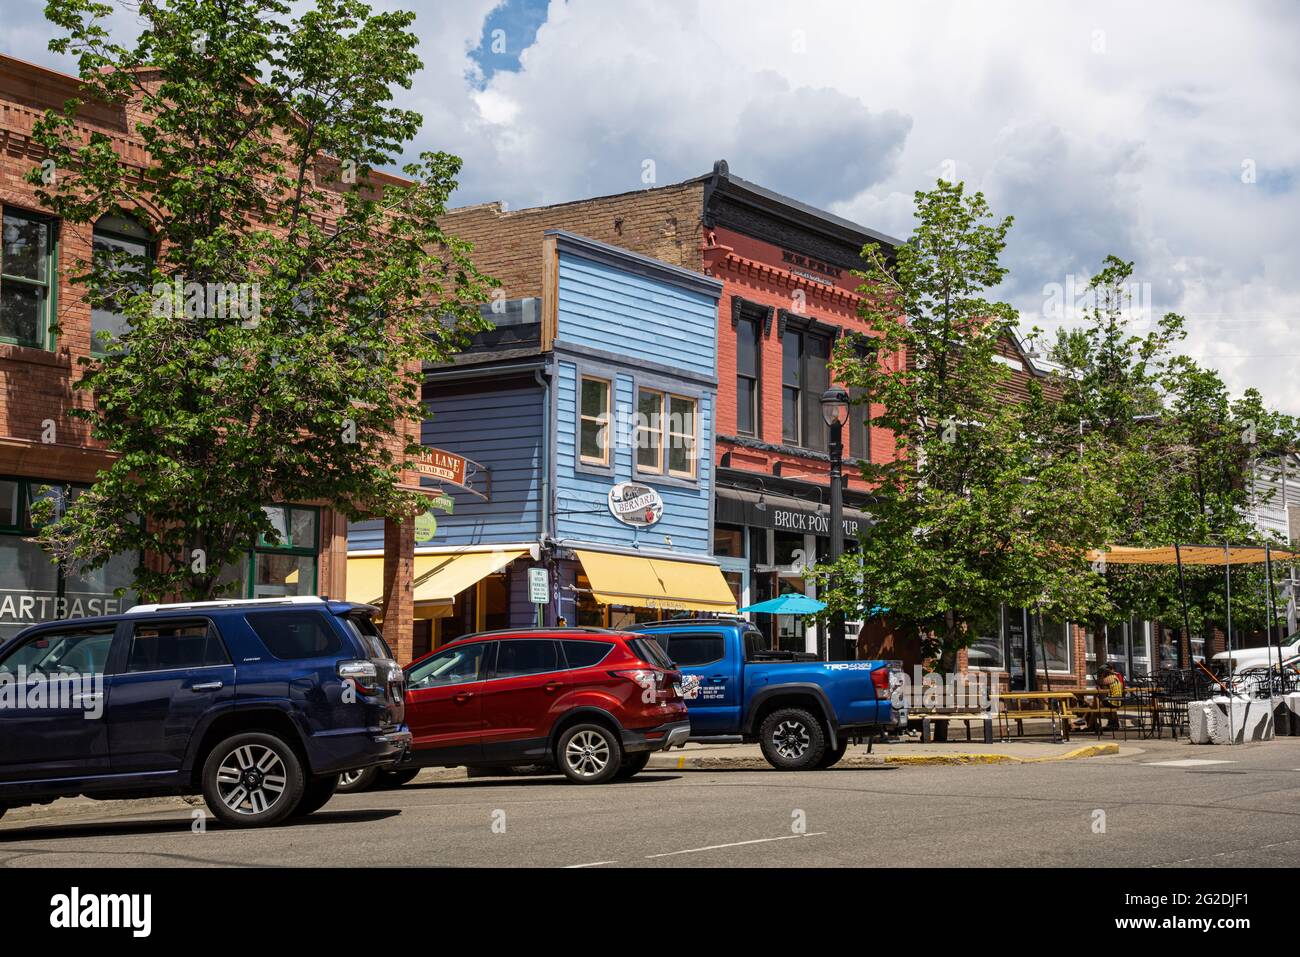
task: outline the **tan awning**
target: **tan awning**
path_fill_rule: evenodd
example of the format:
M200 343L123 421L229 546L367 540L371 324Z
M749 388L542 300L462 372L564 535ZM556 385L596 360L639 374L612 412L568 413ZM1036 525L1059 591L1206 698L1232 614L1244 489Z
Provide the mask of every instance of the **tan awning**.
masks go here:
M1263 564L1267 558L1264 546L1231 546L1225 550L1224 546L1208 545L1181 545L1156 547L1108 546L1104 549L1088 551L1086 558L1091 562L1103 560L1108 564L1152 564L1175 565L1180 559L1183 565ZM1273 548L1271 555L1272 560L1281 562L1290 561L1300 557L1300 553Z
M415 618L443 618L449 613L456 595L526 554L528 550L513 547L499 550L414 556L413 567ZM383 588L383 556L355 556L348 558L346 600L382 606Z
M593 596L599 603L666 610L684 610L735 613L737 608L733 595L719 567L716 564L574 549L590 583Z

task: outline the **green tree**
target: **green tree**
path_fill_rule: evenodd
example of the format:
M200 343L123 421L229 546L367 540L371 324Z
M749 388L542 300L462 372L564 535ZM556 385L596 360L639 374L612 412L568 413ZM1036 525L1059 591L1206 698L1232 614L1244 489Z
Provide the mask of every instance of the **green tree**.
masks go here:
M140 594L203 599L222 593L221 572L260 536L278 541L262 507L273 501L327 501L350 517L409 515L418 497L393 487L418 445L420 364L447 358L482 324L474 304L488 299L490 283L472 265L468 244L443 232L437 221L455 184L461 160L445 153L425 153L398 179L380 173L418 132L421 117L390 105L393 85L409 88L419 68L412 12L374 13L359 0L319 0L308 8L276 0L141 0L141 34L131 46L115 42L99 22L112 8L93 0L48 0L47 17L66 32L50 48L77 55L84 96L45 116L33 133L51 161L30 175L43 202L67 222L87 224L108 213L136 218L154 240L147 260L104 253L72 266L91 303L124 313L127 331L83 364L76 387L93 395L93 407L79 412L118 458L64 512L47 505L42 539L58 561L83 569L96 567L118 552L148 552L158 563L136 569ZM78 136L73 122L85 100L119 108L147 149L143 171L131 166L106 135Z
M1035 430L1058 456L1088 449L1108 462L1117 506L1108 520L1112 542L1139 546L1262 544L1263 536L1251 519L1255 507L1266 502L1253 478L1255 471L1295 445L1296 421L1267 408L1255 389L1233 399L1218 374L1175 352L1184 335L1184 319L1172 313L1161 317L1146 335L1137 335L1133 328L1144 319L1133 280L1133 263L1110 256L1088 286L1093 303L1078 327L1060 331L1048 354L1059 399L1044 406ZM1093 623L1139 616L1183 629L1182 596L1175 567L1123 565L1094 565L1105 578L1108 606ZM1208 622L1226 622L1223 569L1188 567L1185 578L1190 628L1198 634ZM1262 627L1265 621L1262 569L1245 567L1234 572L1234 626Z
M987 297L1007 274L999 260L1012 219L994 220L982 194L965 195L963 186L940 181L933 191L916 193L916 230L889 260L875 244L865 247L861 313L870 334L837 347L835 372L875 412L870 421L893 432L899 453L892 461L863 465L863 477L876 487L875 524L855 555L847 556L826 582L850 582L828 591L831 608L856 618L862 609L883 606L897 624L915 631L927 656L938 657L941 670L953 670L957 652L975 639L974 625L1002 603L1038 608L1054 618L1077 618L1105 600L1099 578L1087 574L1086 550L1105 541L1105 520L1113 507L1102 467L1093 454L1060 456L1040 444L1032 426L1044 416L1045 396L1036 384L1025 402L1006 401L1007 368L995 358L1018 318L1010 306Z

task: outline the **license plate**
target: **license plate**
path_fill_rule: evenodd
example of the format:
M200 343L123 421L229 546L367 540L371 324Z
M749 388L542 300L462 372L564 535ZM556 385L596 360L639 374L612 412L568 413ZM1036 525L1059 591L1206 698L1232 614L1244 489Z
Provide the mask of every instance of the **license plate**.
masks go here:
M699 693L701 682L699 676L693 675L687 675L682 677L681 681L674 685L676 691L679 696L685 699L693 699L697 697Z

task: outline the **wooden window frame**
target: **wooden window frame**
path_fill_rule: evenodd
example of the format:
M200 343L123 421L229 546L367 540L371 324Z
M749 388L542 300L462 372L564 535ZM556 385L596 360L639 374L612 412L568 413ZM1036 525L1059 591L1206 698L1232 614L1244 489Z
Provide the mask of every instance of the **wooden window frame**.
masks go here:
M578 426L578 433L576 437L576 449L579 463L607 468L611 462L609 437L612 417L613 383L611 379L593 375L580 374L578 378L577 398ZM605 389L604 411L598 416L589 416L583 409L583 386L588 382L600 383ZM582 450L582 429L585 422L596 422L598 441L601 446L601 456L596 458L585 455ZM600 442L601 429L604 429L604 441Z
M52 328L57 311L58 279L58 220L53 217L8 204L0 204L0 230L3 229L3 216L8 214L43 223L46 227L47 245L45 251L45 282L9 274L4 271L3 250L0 246L0 286L7 284L17 284L45 291L43 315L38 319L37 340L29 341L10 336L0 335L0 342L23 347L53 351L55 343Z

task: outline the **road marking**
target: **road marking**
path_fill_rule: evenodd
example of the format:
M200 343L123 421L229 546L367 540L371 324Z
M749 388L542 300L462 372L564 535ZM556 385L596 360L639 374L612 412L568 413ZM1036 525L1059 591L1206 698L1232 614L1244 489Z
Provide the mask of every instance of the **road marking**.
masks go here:
M602 861L571 865L567 865L565 869L578 869L616 863L613 859L608 861Z
M1178 760L1172 760L1153 762L1143 762L1148 766L1179 767L1195 767L1231 763L1237 763L1236 761L1224 759L1180 759Z
M645 859L650 859L715 850L748 845L792 839L824 835L828 832L812 832L804 834L794 834L777 837L759 839L681 850L651 855L647 855Z

